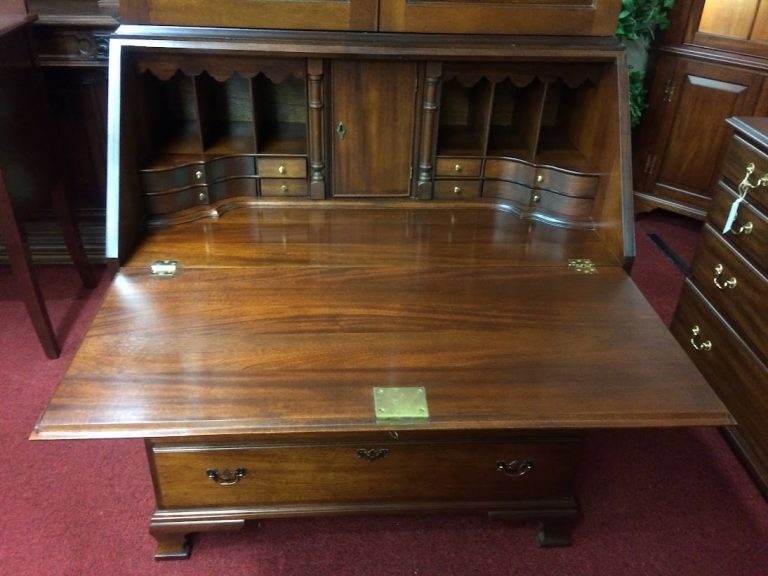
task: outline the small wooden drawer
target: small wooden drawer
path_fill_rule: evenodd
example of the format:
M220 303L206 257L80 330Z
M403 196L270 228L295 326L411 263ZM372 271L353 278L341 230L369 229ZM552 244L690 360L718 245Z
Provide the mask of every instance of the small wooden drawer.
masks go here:
M734 190L738 190L740 184L745 181L752 185L757 186L759 181L764 177L768 176L768 157L761 151L736 135L731 142L724 162L722 174L723 178L731 184ZM746 199L764 211L768 210L768 186L761 185L756 188L747 187L748 191ZM752 171L747 170L751 165Z
M478 158L446 157L436 158L436 177L460 178L464 177L471 178L477 178L481 176L482 166L482 160Z
M306 197L308 194L308 188L306 180L295 180L275 178L261 178L261 195L267 197Z
M575 197L546 190L537 190L533 190L532 203L532 207L535 212L540 213L544 213L552 215L554 219L566 223L572 220L587 221L591 218L594 202L592 198L587 198Z
M164 169L149 169L140 171L143 191L149 193L167 191L206 183L206 168L203 162L197 162Z
M199 185L165 192L149 193L145 195L148 210L150 214L155 215L166 214L196 206L205 205L209 204L208 186L204 185Z
M534 181L534 186L539 189L548 190L564 195L579 198L594 198L596 194L599 181L598 176L569 173L550 168L539 167L536 170Z
M487 159L485 169L485 178L504 180L533 187L536 170L535 166L521 161L494 159Z
M243 176L256 176L255 161L254 156L229 156L210 160L207 164L208 169L207 174L209 182L214 182L222 179Z
M750 349L706 301L704 296L686 280L670 329L704 376L726 405L738 424L734 434L745 437L751 446L768 446L768 427L764 424L768 418L768 368ZM761 461L766 462L766 454L761 454Z
M765 248L768 237L768 218L758 210L747 200L739 205L737 216L729 231L723 234L733 246L761 270L764 274L768 272L768 252ZM722 234L732 206L738 195L722 181L717 186L707 218L712 227Z
M239 197L257 197L259 188L258 184L258 180L255 176L250 178L230 178L223 180L216 181L208 187L209 194L211 203L230 198Z
M768 359L768 315L759 311L768 303L768 280L729 246L718 233L709 226L705 226L699 242L692 270L692 278L716 309L728 319L732 326L762 354Z
M465 199L478 198L480 195L480 181L476 180L436 180L434 184L434 199Z
M521 206L527 207L530 205L532 197L532 190L527 186L520 184L498 180L485 180L483 184L482 195L483 197L509 200Z
M158 508L218 507L222 506L267 507L290 504L312 506L393 502L488 502L527 498L567 496L572 493L572 482L580 450L575 442L546 442L460 441L425 443L411 443L388 439L378 442L364 439L359 442L309 444L153 447L152 458Z
M305 158L258 158L257 163L258 173L261 178L306 178L307 170Z

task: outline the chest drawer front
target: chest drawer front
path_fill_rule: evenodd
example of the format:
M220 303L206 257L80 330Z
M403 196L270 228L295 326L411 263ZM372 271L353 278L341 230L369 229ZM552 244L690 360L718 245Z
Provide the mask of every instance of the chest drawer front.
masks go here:
M706 226L703 231L697 251L692 270L693 279L716 309L729 319L732 326L764 356L768 358L768 316L760 311L765 309L768 299L768 280L742 258L710 227Z
M768 191L768 178L761 181L764 177L768 177L768 156L763 152L737 136L730 143L723 167L723 178L733 186L734 190L738 190L739 186L742 182L748 182L750 186L746 186L749 190L747 194L747 200L760 207L764 211L768 209L768 199L766 195ZM754 168L751 171L747 169L750 165Z
M764 248L768 242L768 220L765 215L754 208L747 200L739 205L737 216L730 230L723 235L732 245L764 273L768 272L768 251ZM716 231L722 232L726 223L732 206L737 198L737 194L722 182L720 182L713 197L713 201L708 216L708 220Z
M158 506L165 508L236 506L318 505L340 503L462 501L493 501L569 494L579 451L578 442L505 443L452 442L446 443L412 444L393 442L363 442L337 445L260 446L175 449L154 450L153 456ZM220 480L232 480L239 469L244 475L228 485L222 485L208 475L213 470Z
M463 199L476 198L480 196L480 182L476 180L437 180L434 185L434 198L439 199Z
M561 216L564 221L581 220L588 221L591 215L594 201L590 198L584 198L574 197L545 190L535 190L533 196L533 207L535 212L542 212L556 219Z
M305 159L301 158L257 158L257 165L259 176L263 178L306 178L307 169Z
M436 177L460 178L464 177L473 178L477 178L481 176L482 168L482 160L478 158L445 157L436 159Z
M143 190L148 193L159 192L202 184L206 184L206 169L204 163L200 162L175 167L166 169L148 170L144 170L140 171Z
M208 162L208 178L210 182L228 178L246 176L255 176L256 174L254 157L250 156L232 156L213 159Z
M532 191L529 187L515 183L496 180L486 180L483 184L482 193L483 197L504 199L512 201L522 207L527 207L531 204Z
M197 206L205 205L209 204L209 200L208 188L205 184L166 192L149 193L145 196L149 213L153 215L162 215Z
M768 428L765 424L768 419L768 368L745 344L717 314L704 298L690 283L686 281L671 327L671 331L687 352L701 372L726 405L738 424L734 434L744 437L762 464L763 469L768 471Z
M535 187L540 189L552 191L564 195L580 198L586 198L590 199L595 197L599 180L597 176L574 174L561 171L549 168L536 168L535 181Z
M536 170L534 166L520 161L496 159L488 159L486 162L485 173L485 177L491 179L499 179L532 187L535 179L535 174Z
M238 197L254 197L258 196L258 181L256 177L250 178L230 178L217 181L208 186L208 191L211 203L223 200Z
M265 178L261 180L261 195L267 197L306 197L308 194L308 187L306 181L299 180L272 178Z

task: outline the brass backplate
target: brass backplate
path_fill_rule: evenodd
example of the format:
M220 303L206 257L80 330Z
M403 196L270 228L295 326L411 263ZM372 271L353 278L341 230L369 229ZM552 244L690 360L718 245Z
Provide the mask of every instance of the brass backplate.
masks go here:
M374 387L373 391L375 410L377 420L408 419L416 419L421 420L430 418L426 395L426 389L422 387Z

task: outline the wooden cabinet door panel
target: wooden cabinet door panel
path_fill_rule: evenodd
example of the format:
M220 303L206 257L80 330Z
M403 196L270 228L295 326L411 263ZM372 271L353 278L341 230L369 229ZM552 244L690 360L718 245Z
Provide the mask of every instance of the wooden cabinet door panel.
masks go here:
M662 160L655 181L660 184L708 196L717 174L717 158L721 157L723 143L727 141L725 119L737 115L749 115L754 108L760 87L761 77L753 73L705 63L682 60L678 65L672 87L667 92L667 101L674 116L666 146L659 156Z
M409 62L359 61L335 61L332 65L332 84L333 170L334 196L405 196L409 195L417 77L417 65Z

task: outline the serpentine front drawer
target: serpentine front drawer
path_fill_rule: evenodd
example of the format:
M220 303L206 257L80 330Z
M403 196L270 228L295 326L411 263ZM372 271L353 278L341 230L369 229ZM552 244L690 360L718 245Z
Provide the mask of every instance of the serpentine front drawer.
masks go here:
M313 506L390 502L422 502L457 501L478 502L509 501L516 498L537 498L569 495L579 453L577 439L514 442L459 440L414 443L396 440L382 434L384 441L362 436L360 442L263 444L173 445L153 444L150 450L158 507L162 509L235 506L268 508L279 505L304 505Z

